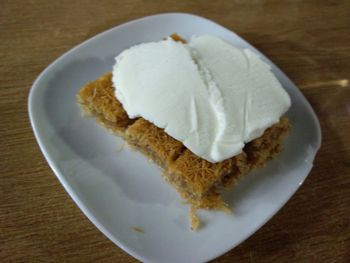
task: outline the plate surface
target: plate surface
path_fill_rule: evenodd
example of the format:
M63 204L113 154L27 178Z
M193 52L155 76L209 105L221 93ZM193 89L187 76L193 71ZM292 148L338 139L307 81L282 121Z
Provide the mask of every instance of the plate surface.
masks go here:
M80 110L75 101L75 93L86 83L111 70L116 55L126 48L138 43L158 40L175 32L186 38L194 34L214 34L240 47L249 48L260 54L254 47L229 30L209 20L195 15L178 13L170 13L142 18L119 26L102 33L90 39L66 53L45 69L33 84L29 97L29 113L33 129L40 148L53 171L66 190L79 207L97 228L116 244L134 257L147 262L201 262L215 258L236 246L251 235L265 223L282 207L301 185L311 170L313 161L321 142L321 133L317 118L310 105L295 85L274 64L261 54L262 58L272 66L273 71L292 98L292 106L287 114L294 127L285 143L284 151L264 168L245 177L234 190L225 194L226 200L234 209L234 215L204 211L199 211L204 225L198 232L189 231L188 207L183 204L173 188L164 182L157 167L140 154L125 147L121 139L109 133L97 124L94 119L82 117ZM143 233L134 231L133 227L143 228Z

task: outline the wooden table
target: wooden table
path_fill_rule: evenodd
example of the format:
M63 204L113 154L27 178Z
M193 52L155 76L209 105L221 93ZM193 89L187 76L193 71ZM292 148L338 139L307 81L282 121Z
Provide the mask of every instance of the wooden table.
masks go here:
M194 13L216 21L238 33L268 56L294 81L313 106L320 120L323 134L323 144L310 175L302 187L279 213L255 234L238 247L215 260L215 262L350 262L350 30L350 1L199 1L145 1L139 0L107 1L7 1L2 0L0 6L0 164L0 262L132 262L136 261L101 234L78 209L53 174L40 151L32 133L27 113L27 98L30 87L37 76L45 67L64 52L100 32L130 20L152 14L174 11Z

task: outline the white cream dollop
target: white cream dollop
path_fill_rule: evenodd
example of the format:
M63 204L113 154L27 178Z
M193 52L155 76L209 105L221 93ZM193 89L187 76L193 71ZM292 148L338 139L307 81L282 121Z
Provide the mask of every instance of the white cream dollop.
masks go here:
M169 135L180 141L195 154L211 162L218 162L224 160L240 153L246 143L262 135L264 131L272 125L278 122L280 117L287 111L291 103L289 96L271 71L269 65L264 62L252 51L233 46L218 37L208 35L194 36L188 44L176 42L170 38L157 42L144 43L129 48L116 57L116 63L113 68L113 83L115 87L115 95L122 104L130 118L141 117L164 129Z

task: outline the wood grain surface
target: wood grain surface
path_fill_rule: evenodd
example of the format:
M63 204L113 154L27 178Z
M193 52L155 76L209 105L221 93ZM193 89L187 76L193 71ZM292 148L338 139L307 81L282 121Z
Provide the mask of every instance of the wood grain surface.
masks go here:
M301 188L278 214L250 238L234 249L213 261L218 262L350 262L350 30L350 1L258 1L175 1L170 0L158 1L139 0L59 1L34 0L30 1L0 1L0 202L0 262L136 262L136 260L121 250L99 232L78 209L53 174L40 151L32 133L27 113L27 98L30 87L39 73L56 58L76 45L100 32L132 19L163 12L188 12L207 17L238 33L268 56L294 81L313 106L320 120L323 134L323 145L315 161L313 170Z

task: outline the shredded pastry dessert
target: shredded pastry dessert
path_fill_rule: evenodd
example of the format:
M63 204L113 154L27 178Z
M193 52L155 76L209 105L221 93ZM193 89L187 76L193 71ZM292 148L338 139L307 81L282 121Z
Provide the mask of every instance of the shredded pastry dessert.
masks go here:
M274 157L280 152L283 140L292 126L286 117L282 116L279 122L269 128L258 138L246 144L242 152L233 157L220 162L212 163L201 158L194 154L180 142L170 136L162 129L142 118L130 119L120 103L115 96L111 73L107 73L96 80L89 83L80 89L77 95L77 100L85 113L94 117L101 124L112 132L121 137L132 147L140 151L150 159L163 168L163 176L167 182L174 186L183 199L190 205L191 228L195 230L200 226L200 221L195 211L200 208L230 212L229 208L222 198L220 192L235 185L240 177L257 168L264 166L268 160ZM185 42L178 35L172 35L173 39Z

